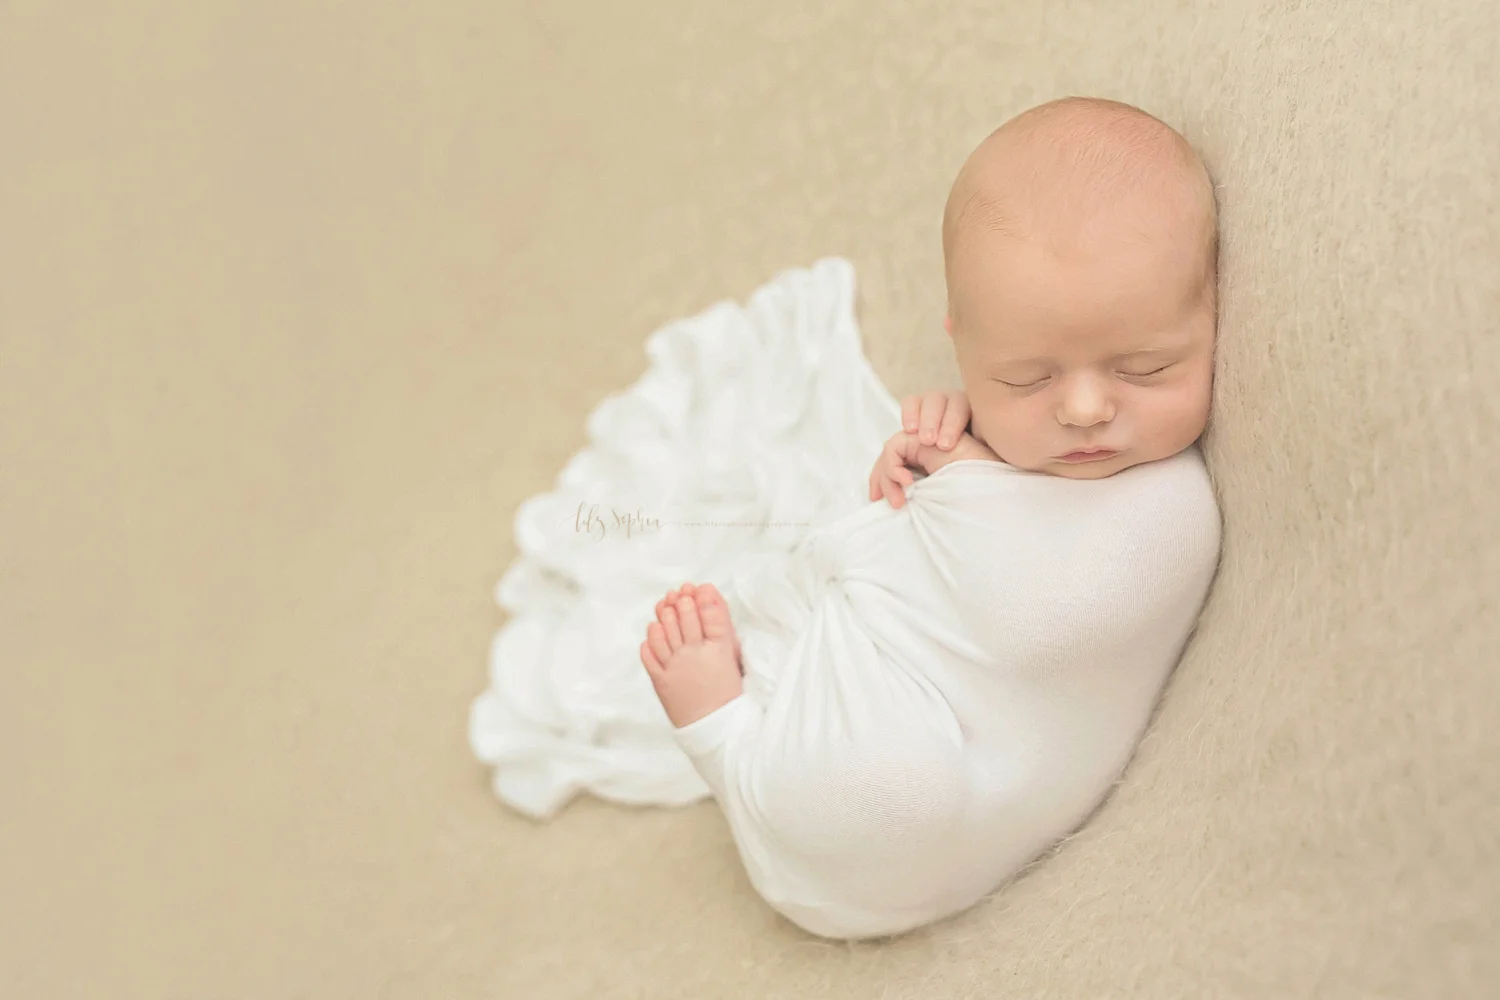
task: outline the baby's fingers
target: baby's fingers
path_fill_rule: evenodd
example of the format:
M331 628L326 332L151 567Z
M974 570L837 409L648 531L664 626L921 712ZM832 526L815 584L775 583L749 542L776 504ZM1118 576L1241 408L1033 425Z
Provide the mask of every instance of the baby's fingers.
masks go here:
M881 460L887 469L894 470L920 465L919 459L922 445L917 434L900 433L888 440L882 452Z
M884 498L894 509L899 509L904 505L905 495L903 484L895 479L889 477L883 482L882 489Z
M898 463L886 473L887 479L902 485L911 485L914 481L914 476L910 469L903 464Z
M872 502L884 497L894 508L900 508L905 501L904 487L911 485L914 481L913 474L905 465L900 454L892 444L888 444L881 456L876 472L872 478Z
M922 397L918 437L922 444L931 445L936 442L939 430L948 402L947 396L940 392L931 392Z
M950 398L941 422L937 443L940 448L947 450L952 448L967 428L971 415L970 407L966 395L959 393Z
M886 484L900 469L904 468L901 456L894 449L892 442L887 442L873 465L869 480L869 499L873 502L882 498Z

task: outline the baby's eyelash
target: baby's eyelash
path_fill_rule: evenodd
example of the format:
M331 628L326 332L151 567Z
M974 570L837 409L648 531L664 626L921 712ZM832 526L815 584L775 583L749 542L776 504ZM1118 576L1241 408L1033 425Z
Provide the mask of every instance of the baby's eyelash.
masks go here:
M1028 383L1015 383L997 378L993 380L1009 387L1019 389L1033 388L1049 382L1051 377L1045 377ZM1169 363L1154 370L1142 373L1120 372L1120 374L1128 378L1145 378L1161 374L1173 365Z

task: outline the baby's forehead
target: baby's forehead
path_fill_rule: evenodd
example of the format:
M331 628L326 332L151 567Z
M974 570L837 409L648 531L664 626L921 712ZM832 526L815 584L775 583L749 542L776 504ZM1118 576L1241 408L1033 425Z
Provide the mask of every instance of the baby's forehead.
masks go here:
M960 260L949 287L949 305L953 319L968 341L987 354L1016 358L1059 355L1099 358L1168 348L1182 340L1184 328L1198 322L1203 306L1202 284L1195 281L1194 250L1186 244L1141 248L1125 246L1108 258L1060 264L1046 248L1033 241L1004 240L984 256Z
M981 362L998 367L1034 364L1047 365L1074 360L1104 361L1172 354L1192 346L1195 340L1189 328L1133 329L1123 324L1090 332L1065 332L1057 328L1026 331L1004 331L982 337L978 352Z
M1083 151L1050 152L1038 162L1028 158L1000 159L992 165L973 197L968 214L981 231L1009 230L1009 235L1026 236L1069 233L1074 240L1117 238L1123 232L1136 232L1158 238L1193 235L1209 212L1186 170L1164 162L1144 165L1122 161L1103 166Z

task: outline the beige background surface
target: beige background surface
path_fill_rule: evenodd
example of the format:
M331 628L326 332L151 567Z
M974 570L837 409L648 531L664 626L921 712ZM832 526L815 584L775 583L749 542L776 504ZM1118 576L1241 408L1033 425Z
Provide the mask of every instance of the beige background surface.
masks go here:
M50 3L0 2L0 994L24 998L913 997L1481 997L1500 979L1500 587L1497 215L1496 6L1488 3L723 2L589 3ZM984 906L884 945L821 943L776 918L752 895L715 807L637 811L582 800L545 827L504 811L465 744L468 701L483 687L494 584L511 556L510 517L582 444L587 410L641 373L652 328L829 253L855 261L870 357L895 393L957 383L944 349L938 224L948 181L970 147L1009 114L1069 92L1127 99L1171 121L1202 149L1221 187L1225 284L1215 423L1206 446L1227 516L1224 565L1201 628L1123 785L1079 835Z

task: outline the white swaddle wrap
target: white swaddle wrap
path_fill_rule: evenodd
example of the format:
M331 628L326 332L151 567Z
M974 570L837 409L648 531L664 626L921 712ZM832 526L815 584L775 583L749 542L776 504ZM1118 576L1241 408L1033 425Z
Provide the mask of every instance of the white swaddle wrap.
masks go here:
M1070 481L981 460L956 461L910 487L902 510L866 500L867 475L882 442L899 428L899 409L865 362L853 316L853 273L846 261L832 259L776 277L741 309L726 303L651 337L652 368L633 388L599 406L590 422L592 447L573 459L553 491L526 503L516 517L521 556L500 584L500 601L514 616L495 639L491 688L474 703L470 738L478 756L496 766L496 793L528 814L545 818L581 788L618 801L670 804L713 794L723 808L754 886L775 909L814 934L854 938L898 933L969 907L1085 819L1124 767L1191 630L1217 564L1220 524L1212 490L1197 449L1096 481ZM686 580L718 585L743 643L745 694L680 731L668 724L636 654L656 599ZM599 504L603 531L578 507ZM663 521L638 529L620 513Z

